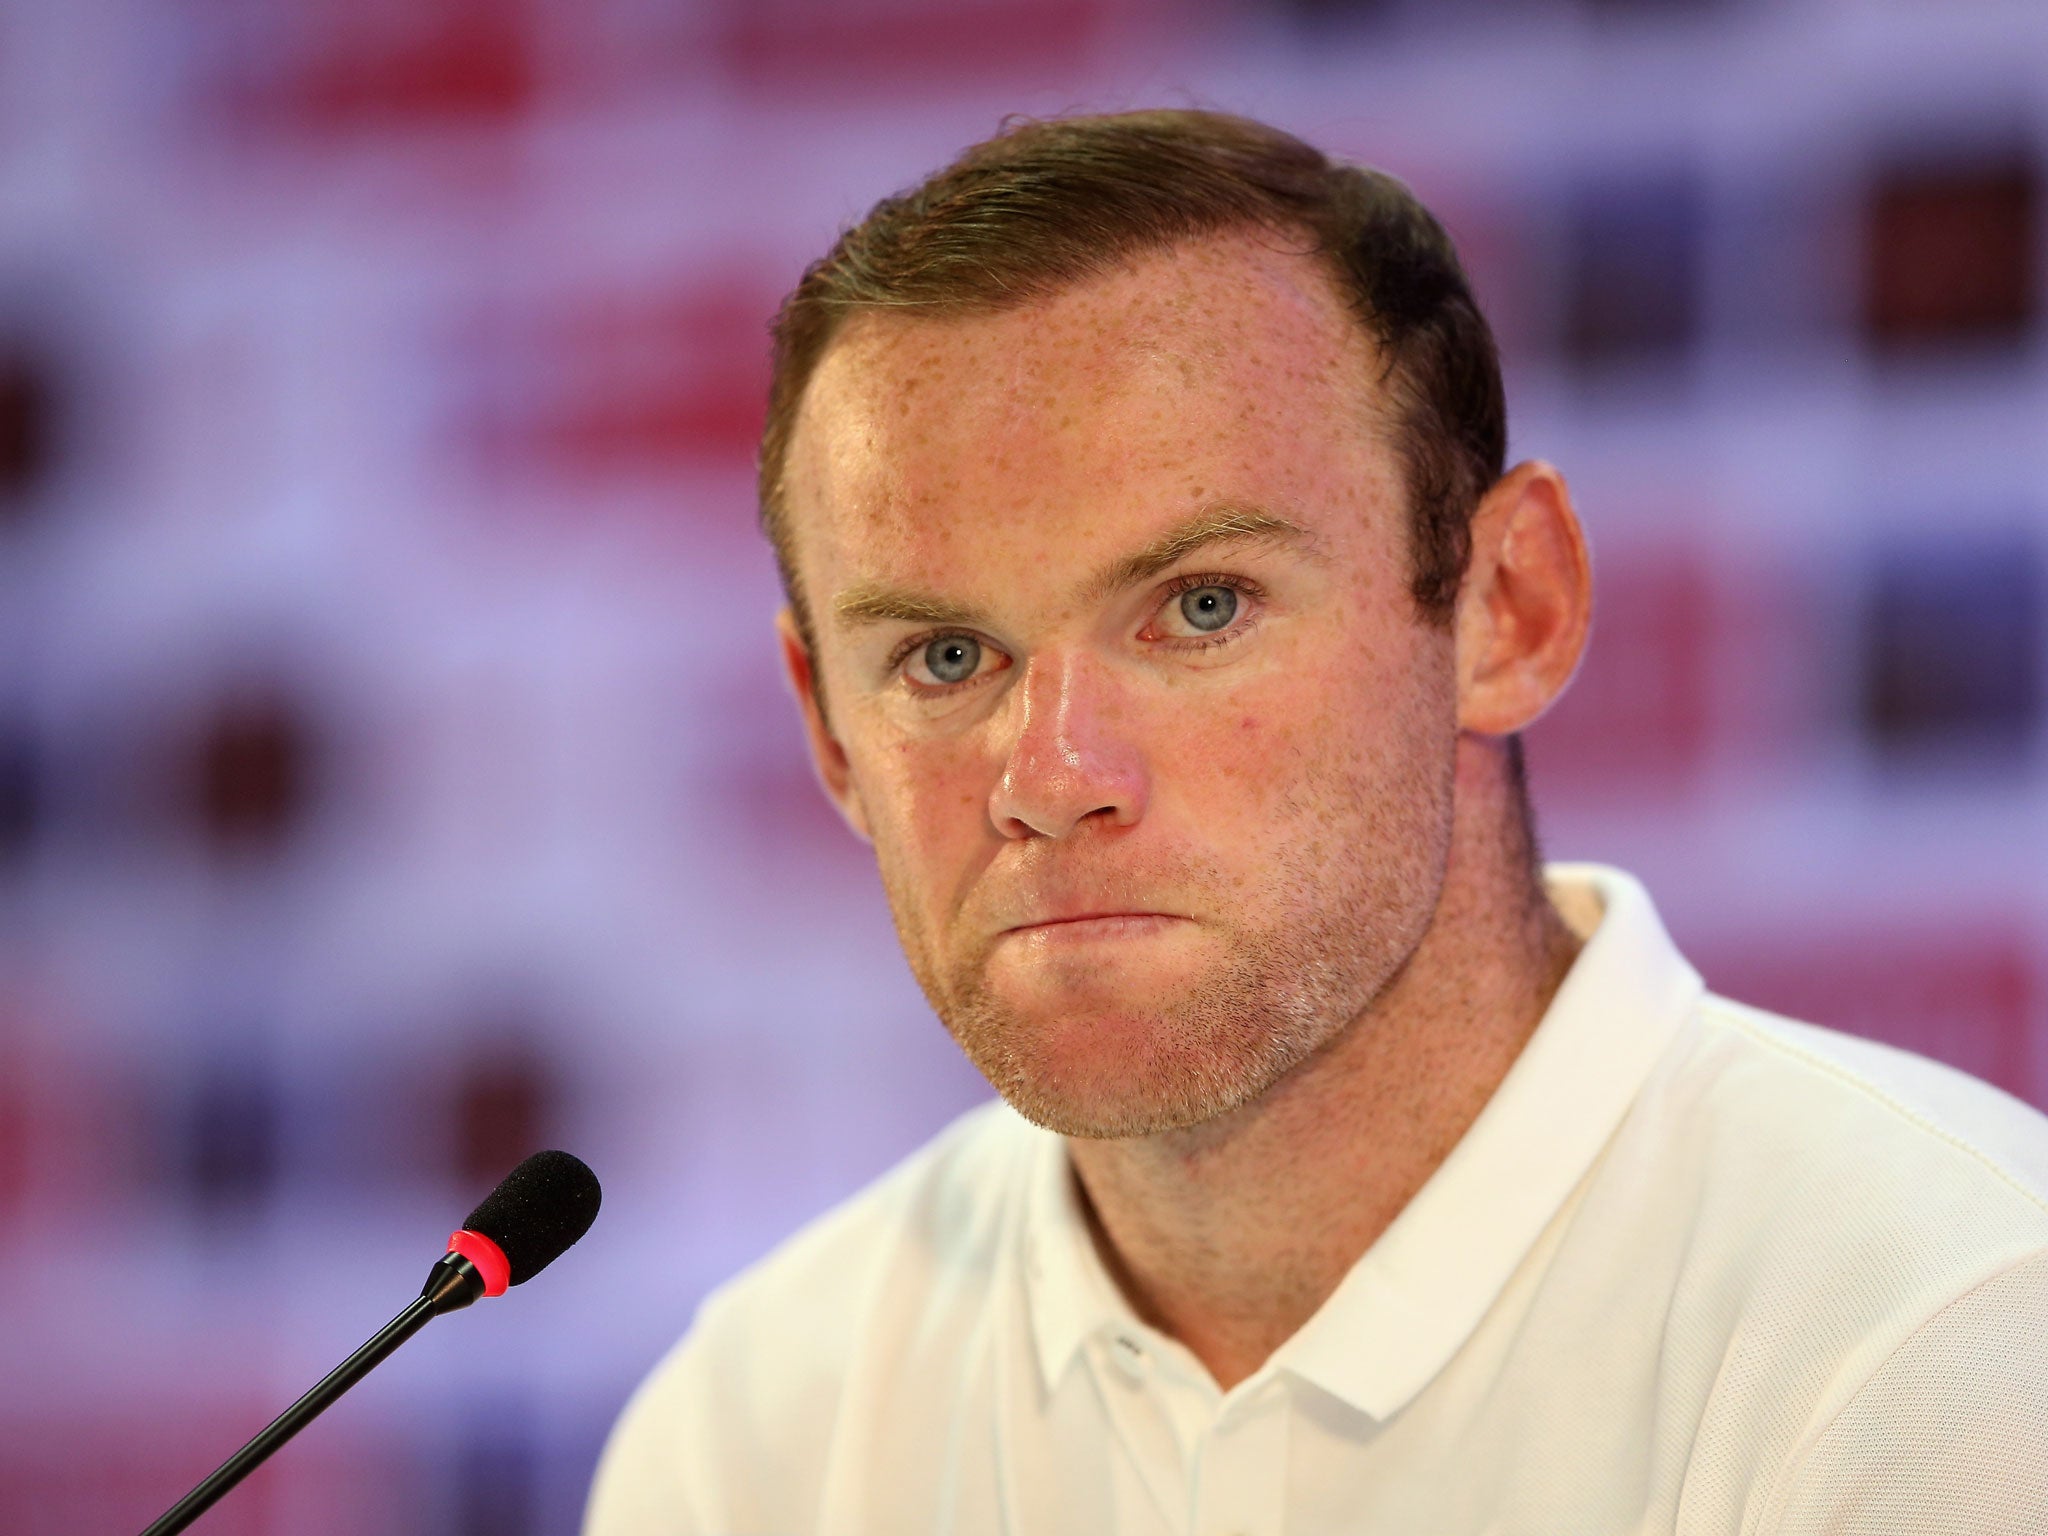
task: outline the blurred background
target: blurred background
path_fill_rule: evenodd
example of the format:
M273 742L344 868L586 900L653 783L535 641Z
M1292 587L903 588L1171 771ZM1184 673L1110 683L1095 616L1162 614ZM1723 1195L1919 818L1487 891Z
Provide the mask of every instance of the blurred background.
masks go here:
M1602 603L1591 657L1573 694L1531 737L1549 852L1618 861L1647 879L1675 933L1721 990L1940 1056L2038 1103L2048 1101L2048 359L2042 325L2048 9L2031 0L0 0L0 1529L18 1536L136 1530L409 1299L458 1217L526 1150L567 1145L604 1177L605 1217L545 1281L429 1330L205 1521L216 1533L567 1533L608 1420L708 1288L985 1095L908 980L867 859L814 792L772 650L773 570L754 528L750 472L773 305L843 224L1015 113L1195 103L1254 113L1410 180L1458 235L1507 349L1515 449L1565 466L1593 536Z

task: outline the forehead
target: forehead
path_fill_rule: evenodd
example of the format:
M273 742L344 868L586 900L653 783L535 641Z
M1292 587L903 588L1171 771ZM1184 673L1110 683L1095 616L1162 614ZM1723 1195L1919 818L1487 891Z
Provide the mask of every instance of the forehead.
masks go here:
M955 560L964 550L1011 562L1048 551L1093 556L1179 518L1207 499L1256 502L1297 521L1342 514L1360 499L1383 500L1389 482L1375 350L1322 263L1270 235L1215 237L1157 253L1014 310L954 318L866 312L849 321L814 373L792 437L784 483L798 566L814 599L844 579L961 579Z

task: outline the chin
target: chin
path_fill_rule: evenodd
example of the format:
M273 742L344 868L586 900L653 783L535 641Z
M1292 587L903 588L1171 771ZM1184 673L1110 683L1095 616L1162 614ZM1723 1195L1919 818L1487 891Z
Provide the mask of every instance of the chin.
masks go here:
M1042 1126L1072 1137L1120 1139L1191 1128L1250 1104L1356 1018L1378 985L1369 950L1351 934L1217 932L1207 925L1187 924L1143 937L1142 942L998 944L951 966L933 966L923 946L905 945L934 1009L979 1070L1017 1111Z
M1035 1020L1022 1015L961 1021L952 1032L997 1091L1026 1119L1063 1135L1094 1139L1114 1139L1159 1134L1200 1124L1255 1100L1304 1053L1282 1032L1235 1028L1218 1033L1189 1029L1190 1019L1131 1012L1073 1011Z

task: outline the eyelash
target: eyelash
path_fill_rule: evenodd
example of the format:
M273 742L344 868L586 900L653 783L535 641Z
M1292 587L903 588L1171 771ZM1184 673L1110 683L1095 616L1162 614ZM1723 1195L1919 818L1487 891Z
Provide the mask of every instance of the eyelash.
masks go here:
M1174 599L1188 592L1206 587L1227 587L1253 599L1264 598L1265 592L1258 584L1240 576L1223 573L1188 573L1174 578L1168 583L1154 618ZM1226 629L1198 637L1190 636L1161 637L1161 642L1179 650L1201 650L1232 643L1247 634L1258 623L1258 614L1254 611Z
M887 664L888 674L897 675L912 654L936 642L950 638L964 638L985 645L981 637L973 632L961 629L941 629L916 635L900 643L890 654ZM918 696L928 698L942 697L977 685L1007 668L998 668L993 671L951 684L936 686L920 683L904 674L903 680Z
M1171 601L1187 592L1210 586L1228 587L1256 600L1265 597L1264 589L1248 578L1226 573L1188 573L1170 579L1151 618L1155 620ZM1163 636L1156 642L1178 651L1199 651L1234 642L1250 632L1259 623L1256 612L1227 629L1206 636ZM986 644L978 634L962 629L942 629L917 634L899 643L888 656L887 669L892 675L898 673L911 654L940 640L958 637ZM922 697L937 698L970 688L996 674L991 672L956 683L936 687L904 677L906 682Z

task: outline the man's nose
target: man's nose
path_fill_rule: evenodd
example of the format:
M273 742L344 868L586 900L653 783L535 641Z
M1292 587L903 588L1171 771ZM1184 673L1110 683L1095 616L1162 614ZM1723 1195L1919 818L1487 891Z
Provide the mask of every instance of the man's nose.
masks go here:
M1144 813L1148 782L1143 756L1134 740L1113 679L1083 654L1033 657L1011 702L1014 735L989 805L992 822L1006 838L1061 837L1098 815L1114 826L1133 825Z

